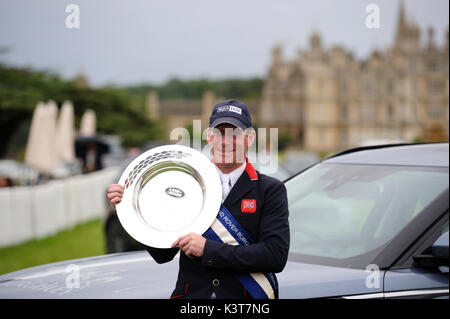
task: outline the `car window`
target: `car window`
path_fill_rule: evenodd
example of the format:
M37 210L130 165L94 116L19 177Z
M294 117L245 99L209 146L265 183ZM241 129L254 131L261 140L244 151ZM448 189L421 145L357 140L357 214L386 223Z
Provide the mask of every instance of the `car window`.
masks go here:
M447 218L447 220L442 227L441 231L441 235L449 231L449 221Z
M290 214L291 240L290 253L338 259L343 259L364 254L388 243L436 197L448 188L448 169L419 167L370 165L336 164L321 163L286 182Z

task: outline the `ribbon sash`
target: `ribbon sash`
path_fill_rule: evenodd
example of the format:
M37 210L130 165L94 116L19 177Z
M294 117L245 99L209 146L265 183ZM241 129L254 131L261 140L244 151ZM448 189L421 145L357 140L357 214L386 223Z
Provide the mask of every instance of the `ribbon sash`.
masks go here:
M232 245L239 245L248 246L254 243L253 241L243 228L226 208L222 204L220 210L213 224L203 235L205 238L219 242ZM273 299L278 298L278 283L274 273L260 273L262 272L248 273L236 272L235 275L241 283L251 295L254 299Z

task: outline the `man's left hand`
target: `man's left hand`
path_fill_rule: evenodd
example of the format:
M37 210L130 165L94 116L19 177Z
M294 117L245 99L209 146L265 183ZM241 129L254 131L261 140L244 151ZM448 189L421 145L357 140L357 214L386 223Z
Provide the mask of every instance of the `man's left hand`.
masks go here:
M206 239L202 236L198 234L194 233L190 233L180 237L170 246L173 248L179 246L182 251L185 252L186 256L193 258L194 256L198 257L202 257L203 255Z

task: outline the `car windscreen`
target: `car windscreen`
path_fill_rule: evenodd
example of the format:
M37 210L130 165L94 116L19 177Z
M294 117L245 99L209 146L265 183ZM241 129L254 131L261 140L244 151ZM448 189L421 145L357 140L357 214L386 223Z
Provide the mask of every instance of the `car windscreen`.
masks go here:
M449 184L448 168L342 164L320 163L298 175L294 178L286 182L289 203L291 238L290 250L291 260L311 263L360 268L358 257L363 255L366 262L371 253L375 256L380 253L380 249L390 241L428 205L431 201L448 188Z

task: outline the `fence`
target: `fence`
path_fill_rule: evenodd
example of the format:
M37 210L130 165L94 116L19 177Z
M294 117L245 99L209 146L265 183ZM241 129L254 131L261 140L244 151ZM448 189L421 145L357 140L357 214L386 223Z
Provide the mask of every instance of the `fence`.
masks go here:
M120 173L120 167L112 167L85 175L76 176L60 180L55 180L45 184L27 187L13 187L0 189L0 248L24 242L33 239L43 238L86 221L103 216L107 209L106 194L108 185L117 181Z

